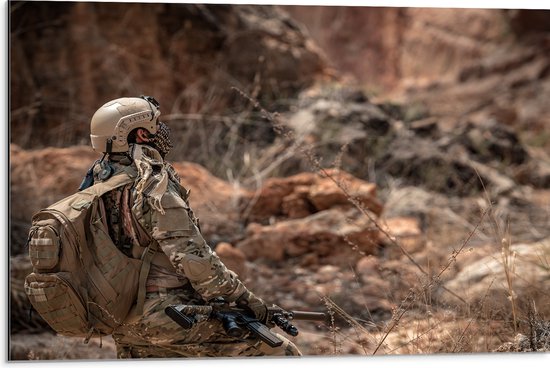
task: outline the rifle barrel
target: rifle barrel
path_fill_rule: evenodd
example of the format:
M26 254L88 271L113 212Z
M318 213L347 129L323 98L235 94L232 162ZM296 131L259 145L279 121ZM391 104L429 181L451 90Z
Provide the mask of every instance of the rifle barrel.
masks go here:
M293 320L299 320L320 321L325 321L326 319L326 315L327 314L318 312L298 311L290 311Z

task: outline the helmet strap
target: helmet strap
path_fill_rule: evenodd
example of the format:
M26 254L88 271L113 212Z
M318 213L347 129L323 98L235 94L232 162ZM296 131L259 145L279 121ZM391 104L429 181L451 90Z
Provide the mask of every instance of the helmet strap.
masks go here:
M107 139L106 144L106 153L110 154L112 150L112 139L108 138L110 139Z

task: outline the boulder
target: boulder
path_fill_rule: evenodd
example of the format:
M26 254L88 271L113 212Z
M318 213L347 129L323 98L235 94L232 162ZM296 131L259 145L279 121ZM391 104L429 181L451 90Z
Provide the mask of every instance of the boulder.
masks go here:
M378 217L382 210L382 206L376 197L376 185L359 179L343 171L333 170L327 170L328 177L324 177L316 182L311 188L308 195L308 199L312 203L316 210L320 211L331 208L335 206L350 206L350 197L360 205L365 208L371 211Z
M309 173L302 173L285 178L271 178L266 180L259 193L252 193L242 198L242 207L247 209L246 214L249 221L267 224L272 218L283 218L298 219L338 206L345 208L350 208L354 206L354 202L377 216L382 212L382 205L376 197L376 185L357 178L344 171L330 169L321 174Z
M25 150L14 144L10 144L10 192L11 201L10 216L11 236L10 249L14 255L23 251L32 216L35 212L71 194L76 192L88 169L99 156L88 146L77 146L65 149L51 148L30 151Z
M460 295L472 306L481 306L495 314L510 315L512 297L517 308L526 308L535 301L538 313L545 315L550 312L550 298L544 285L550 285L550 273L548 269L548 259L550 259L550 238L536 243L512 245L507 252L503 249L488 256L480 259L464 267L456 276L445 283L446 287ZM447 293L441 296L444 302L451 302ZM504 254L509 254L508 261L508 266L505 266Z
M506 165L516 165L524 163L528 158L528 154L525 148L522 144L517 133L512 128L501 123L494 119L489 119L477 124L469 122L458 128L454 138L455 144L459 144L466 148L471 154L472 158L480 162L486 163L494 160L502 163Z
M279 221L272 225L261 225L254 222L248 226L244 239L235 245L252 261L260 258L275 261L294 259L311 264L325 263L336 264L347 264L350 259L354 259L366 254L373 254L377 252L377 230L370 220L356 209L352 208L345 211L338 208L335 208L318 212L305 218Z
M10 144L10 185L12 189L12 211L19 219L30 218L33 212L70 194L76 192L88 169L99 156L90 146L75 146L67 149L51 148L40 150L25 150L14 144Z
M253 193L248 197L241 198L243 212L251 222L266 222L272 217L283 217L291 213L300 213L304 215L310 215L312 211L308 209L304 200L307 194L307 189L311 186L315 179L313 174L307 173L302 173L286 178L273 178L267 179L259 189L259 193ZM286 203L284 207L283 206L286 197Z
M482 186L478 179L475 169L471 167L470 162L440 149L433 144L432 140L411 135L405 135L393 141L389 145L385 154L380 157L377 163L377 168L394 177L402 178L407 184L447 194L466 196L482 191Z

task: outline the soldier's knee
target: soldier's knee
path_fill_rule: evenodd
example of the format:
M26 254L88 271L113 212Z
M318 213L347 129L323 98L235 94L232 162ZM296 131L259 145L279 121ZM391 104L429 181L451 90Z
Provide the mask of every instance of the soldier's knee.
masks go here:
M285 348L285 356L302 356L302 354L295 344L290 341L288 341L288 343Z

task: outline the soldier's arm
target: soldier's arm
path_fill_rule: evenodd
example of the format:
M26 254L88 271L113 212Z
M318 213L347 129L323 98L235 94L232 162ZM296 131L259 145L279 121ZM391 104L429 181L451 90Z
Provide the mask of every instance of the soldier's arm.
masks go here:
M249 307L259 318L263 317L262 312L266 308L264 302L248 290L233 271L229 270L207 244L189 214L190 210L188 205L177 192L169 189L164 195L161 202L164 213L155 210L151 212L151 234L158 242L162 250L169 258L176 270L188 278L196 291L207 301L217 297L224 297L228 302L236 301Z

